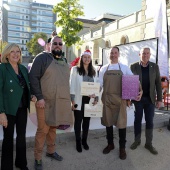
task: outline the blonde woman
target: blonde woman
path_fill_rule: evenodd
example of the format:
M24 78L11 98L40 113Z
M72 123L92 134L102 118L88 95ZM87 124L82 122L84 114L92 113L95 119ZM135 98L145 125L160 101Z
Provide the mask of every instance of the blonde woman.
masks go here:
M1 166L1 170L13 170L13 142L14 128L16 125L16 151L15 166L23 170L28 170L27 164L26 151L26 140L25 133L26 135L27 114L27 110L30 106L30 90L28 76L28 70L21 64L22 60L21 48L17 44L13 43L12 44L8 44L2 52L0 68L0 123L3 127L3 138L2 149Z

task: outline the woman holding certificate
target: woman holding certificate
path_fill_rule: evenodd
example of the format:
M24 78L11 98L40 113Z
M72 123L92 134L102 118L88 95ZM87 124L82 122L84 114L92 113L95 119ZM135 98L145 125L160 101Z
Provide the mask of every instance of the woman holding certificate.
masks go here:
M76 66L72 67L70 75L70 90L72 105L72 109L74 112L75 121L74 126L76 141L76 148L78 152L82 152L82 144L85 150L89 150L89 147L87 143L88 130L89 130L90 117L84 117L84 105L89 103L91 97L94 98L94 104L98 103L97 102L97 101L94 94L93 94L89 96L82 96L80 92L81 90L81 83L84 82L95 82L97 81L96 72L93 66L92 65L91 53L90 50L87 50L82 53L78 66ZM82 127L82 138L81 135L81 125Z

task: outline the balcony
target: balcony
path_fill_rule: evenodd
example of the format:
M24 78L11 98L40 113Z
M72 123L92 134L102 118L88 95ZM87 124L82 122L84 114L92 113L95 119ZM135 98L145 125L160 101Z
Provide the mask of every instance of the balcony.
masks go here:
M30 19L34 20L38 20L37 17L33 17Z

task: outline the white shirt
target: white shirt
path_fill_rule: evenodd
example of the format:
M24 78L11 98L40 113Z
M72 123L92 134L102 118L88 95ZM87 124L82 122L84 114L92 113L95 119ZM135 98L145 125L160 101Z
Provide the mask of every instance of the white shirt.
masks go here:
M81 84L83 81L83 76L78 74L77 70L77 66L73 66L75 67L72 67L70 74L70 94L71 94L75 95L75 99L74 100L75 104L77 104L78 105L76 109L77 110L81 110L82 100L82 95L80 94L81 90ZM98 81L97 80L97 72L95 77L92 78L94 78L94 82Z
M101 89L103 86L103 77L108 67L108 70L121 70L122 71L124 75L133 75L133 74L128 66L120 63L115 63L117 64L107 64L101 67L99 74L99 80ZM119 67L120 65L120 69Z

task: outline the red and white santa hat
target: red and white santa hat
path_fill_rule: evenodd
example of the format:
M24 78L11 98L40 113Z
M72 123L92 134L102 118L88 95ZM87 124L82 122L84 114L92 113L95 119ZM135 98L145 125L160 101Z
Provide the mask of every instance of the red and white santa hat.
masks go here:
M91 57L91 51L90 50L86 50L81 54L81 58L83 55L90 55Z

